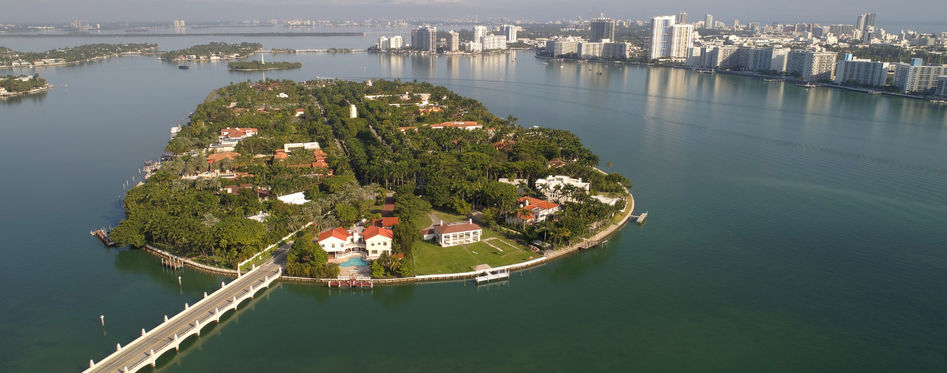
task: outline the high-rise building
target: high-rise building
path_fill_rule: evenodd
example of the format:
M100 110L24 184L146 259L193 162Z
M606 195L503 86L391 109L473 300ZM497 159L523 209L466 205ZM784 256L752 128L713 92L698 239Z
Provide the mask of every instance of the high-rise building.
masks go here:
M674 33L673 27L675 24L675 16L659 16L652 18L652 30L649 53L649 59L652 60L665 57L670 57L670 52L672 45Z
M941 76L937 78L935 88L935 95L942 97L947 97L947 76Z
M603 17L602 17L591 20L590 41L595 42L609 41L614 40L614 34L615 24L614 20Z
M173 27L176 33L177 32L185 32L186 30L186 22L183 20L174 20L173 23Z
M381 50L400 49L403 45L403 40L402 36L398 35L399 36L393 36L389 37L383 36L379 37L379 41L376 47Z
M570 37L571 38L556 38L546 41L546 53L552 56L556 57L577 53L578 44L576 40Z
M578 42L577 55L582 58L599 58L603 56L604 43L598 42Z
M893 80L893 84L903 92L908 93L925 93L934 89L938 81L938 78L947 74L947 65L928 65L926 66L903 63L898 63L896 67Z
M602 54L602 58L611 59L619 59L621 60L630 59L632 54L632 44L628 43L610 42L608 43L604 43Z
M687 23L687 13L682 11L683 12L681 12L677 14L676 23L678 24L682 24Z
M505 36L507 43L512 43L517 41L517 26L513 25L502 25L500 28L501 35Z
M431 52L435 52L437 47L436 40L436 27L424 26L420 26L416 29L412 30L411 36L412 44L412 48L423 51Z
M506 36L501 35L486 34L482 39L482 46L483 50L502 50L507 49L506 42Z
M888 62L873 62L868 59L861 59L851 58L849 53L843 61L838 61L836 69L836 76L834 82L838 84L845 83L855 83L860 85L873 86L882 86L886 84L888 66Z
M705 16L704 24L704 28L707 29L714 29L714 18L712 14L708 13Z
M690 24L677 24L671 26L672 34L672 38L670 48L666 57L670 57L672 60L681 61L686 60L687 52L693 45L694 26Z
M871 32L868 28L874 28L875 24L876 14L874 13L867 13L863 14L860 14L857 18L856 28L860 33L862 40L865 40L865 34Z
M455 51L459 51L460 47L460 38L459 33L452 30L450 30L447 37L446 44L446 50L451 52Z
M794 50L789 52L787 59L787 74L796 75L801 79L806 81L829 80L833 80L836 64L837 53L833 52L819 52L799 50Z
M480 25L476 25L473 29L473 41L478 43L482 43L482 38L487 35L487 28L484 26Z

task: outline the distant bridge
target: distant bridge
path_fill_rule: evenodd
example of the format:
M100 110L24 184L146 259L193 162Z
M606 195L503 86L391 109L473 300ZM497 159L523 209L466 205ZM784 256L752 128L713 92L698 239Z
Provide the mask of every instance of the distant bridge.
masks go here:
M212 322L219 322L222 315L231 310L236 310L241 302L254 296L256 292L267 287L282 275L282 268L271 259L259 267L246 273L228 284L222 283L222 288L209 295L205 293L205 297L192 306L186 304L182 311L170 319L165 316L166 321L149 331L142 330L142 335L125 346L117 345L115 352L98 362L90 361L90 367L83 373L102 372L134 372L149 365L154 367L158 358L167 351L179 349L182 342L192 335L200 336L201 329Z

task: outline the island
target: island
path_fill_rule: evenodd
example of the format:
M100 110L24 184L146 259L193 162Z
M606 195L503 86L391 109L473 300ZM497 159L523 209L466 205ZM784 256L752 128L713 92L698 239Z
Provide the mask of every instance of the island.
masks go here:
M298 69L302 67L302 64L298 62L265 62L259 61L240 61L238 62L232 62L228 63L229 69L235 71L258 71L277 70Z
M27 52L17 51L4 47L0 47L0 68L29 68L49 66L59 66L85 63L112 57L120 56L153 54L157 53L157 44L143 43L125 43L121 44L87 44L74 47L54 49L41 52Z
M14 76L10 75L0 76L0 99L17 96L36 94L45 92L52 86L44 79L39 77L39 73L32 75L24 75Z
M147 170L145 181L128 191L124 199L125 219L110 233L115 242L165 254L202 268L246 271L276 255L285 259L285 278L419 280L536 263L597 244L628 220L634 206L627 177L597 169L599 159L571 131L519 125L516 117L498 118L479 102L430 83L379 80L363 82L321 80L301 82L268 80L233 84L213 91L194 111L188 124L174 129L162 161Z
M207 44L195 45L185 49L168 51L161 54L160 59L167 61L177 62L188 61L206 61L237 60L245 58L251 54L262 49L262 44L245 42L237 44L232 44L221 42L212 42Z

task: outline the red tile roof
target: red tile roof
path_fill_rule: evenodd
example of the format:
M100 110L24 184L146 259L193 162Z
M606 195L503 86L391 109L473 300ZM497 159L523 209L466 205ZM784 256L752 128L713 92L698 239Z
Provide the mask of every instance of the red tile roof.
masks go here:
M220 136L229 138L233 139L246 137L249 134L255 134L259 131L254 128L241 128L226 128L220 130Z
M525 203L525 208L528 209L538 208L546 210L558 207L559 205L555 203L528 196L519 198L520 204Z
M341 240L347 240L352 235L348 231L343 228L339 227L322 233L318 236L318 241L321 242L331 237L337 238Z
M433 228L438 232L442 234L462 232L477 230L482 229L479 225L470 223L460 223L462 224L442 225L437 225Z
M399 217L384 217L380 219L375 219L372 221L372 225L382 227L390 227L399 224Z
M376 236L381 235L389 239L393 239L393 232L390 230L376 226L371 226L366 229L362 232L362 236L366 239L369 239Z
M217 153L210 154L207 158L208 163L213 163L216 161L220 161L224 159L228 159L232 160L240 156L240 153L232 152L223 152Z
M430 125L430 128L438 129L448 127L460 128L473 127L482 127L482 125L474 121L453 121L449 122L445 122L437 124Z

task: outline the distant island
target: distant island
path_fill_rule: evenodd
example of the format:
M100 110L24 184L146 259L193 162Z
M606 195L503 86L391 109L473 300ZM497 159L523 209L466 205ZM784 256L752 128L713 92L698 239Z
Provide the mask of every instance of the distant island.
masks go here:
M89 62L115 56L151 54L157 53L157 44L143 43L127 43L123 44L90 44L73 47L48 50L43 52L23 52L0 46L0 68L30 68L48 66L59 66Z
M277 70L298 69L302 67L302 64L298 62L266 62L266 63L258 61L241 61L237 62L232 62L228 63L229 70L240 71L256 71Z
M262 44L245 42L237 44L232 44L220 42L212 42L207 44L196 45L185 49L168 51L161 54L160 58L163 60L176 62L189 61L207 61L234 60L246 58L253 53L262 49Z
M35 94L45 92L52 86L44 79L39 77L39 73L32 75L26 75L14 76L10 75L0 76L0 98L4 98L25 95Z
M283 80L233 84L216 90L197 106L188 125L174 128L162 162L146 172L146 181L128 191L124 199L125 218L110 234L117 243L175 255L204 267L247 270L277 255L286 255L285 271L288 276L323 279L354 278L420 280L422 275L456 274L514 265L530 265L597 244L628 220L634 207L628 178L594 168L600 161L573 133L565 130L519 126L515 117L497 118L479 102L430 83L392 81L356 82L329 80L299 82Z

